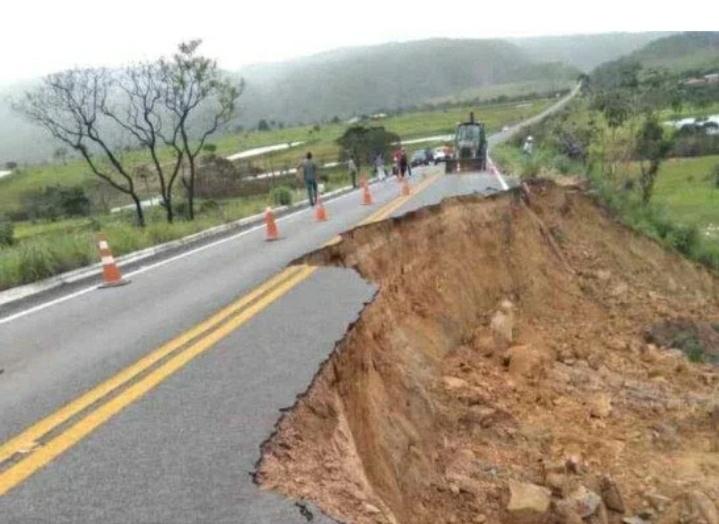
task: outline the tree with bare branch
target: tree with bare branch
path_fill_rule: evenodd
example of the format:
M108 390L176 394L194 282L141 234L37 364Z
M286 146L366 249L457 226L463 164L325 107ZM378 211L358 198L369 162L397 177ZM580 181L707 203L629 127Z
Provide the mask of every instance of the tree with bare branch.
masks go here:
M140 146L147 150L159 187L159 191L168 222L173 223L174 213L172 202L173 189L185 154L183 149L177 146L180 129L179 124L166 109L165 103L168 86L163 83L164 77L159 62L136 64L117 74L115 84L120 96L112 103L105 99L99 108L102 114L135 139ZM163 164L161 157L161 150L169 146L173 157L168 165ZM149 177L147 169L138 171L147 184Z
M178 51L171 59L160 59L161 82L165 90L165 107L172 116L172 126L179 131L168 143L175 152L175 158L185 157L189 173L181 179L187 191L188 219L194 219L194 200L196 176L196 158L202 151L207 139L231 119L236 109L236 103L244 88L243 81L235 82L223 75L215 61L197 54L202 40L194 40L179 44Z
M58 140L79 154L86 161L92 173L132 199L135 205L138 225L145 226L145 218L130 167L126 166L116 142L118 135L112 132L113 122L100 109L107 105L113 86L111 73L105 69L83 69L75 69L48 75L38 88L25 93L24 97L13 104L14 109L30 121L44 127Z

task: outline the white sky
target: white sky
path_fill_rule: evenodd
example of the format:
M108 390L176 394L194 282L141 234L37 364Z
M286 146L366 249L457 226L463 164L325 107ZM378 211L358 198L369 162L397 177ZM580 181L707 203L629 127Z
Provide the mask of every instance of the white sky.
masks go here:
M245 64L286 59L339 47L435 37L474 38L625 31L675 30L712 30L719 7L709 8L714 2L703 0L686 0L663 9L659 0L603 0L595 2L559 0L452 0L448 2L373 0L194 0L117 0L110 2L99 0L6 0L0 9L0 85L31 78L74 66L118 66L141 58L152 58L172 52L181 40L203 38L203 54L216 58L222 68L237 69ZM696 16L703 12L711 16Z

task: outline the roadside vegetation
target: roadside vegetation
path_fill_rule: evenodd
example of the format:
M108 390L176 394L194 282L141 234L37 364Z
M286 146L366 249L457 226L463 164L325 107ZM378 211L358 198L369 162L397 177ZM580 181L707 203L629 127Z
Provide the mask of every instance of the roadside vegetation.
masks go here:
M522 177L568 175L579 176L587 182L601 204L614 213L624 224L657 240L714 270L719 270L719 126L710 115L719 115L719 82L714 79L715 68L675 71L658 68L647 68L634 61L619 61L599 68L589 77L584 79L582 95L562 111L527 130L493 152L495 161ZM529 134L534 137L535 149L531 154L523 154L522 145ZM693 118L679 126L674 123L685 118Z

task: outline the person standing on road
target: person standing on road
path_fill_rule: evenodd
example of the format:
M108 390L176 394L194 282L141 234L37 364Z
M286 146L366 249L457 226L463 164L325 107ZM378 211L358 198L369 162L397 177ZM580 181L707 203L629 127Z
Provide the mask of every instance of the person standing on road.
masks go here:
M408 170L409 166L408 160L406 152L404 148L402 148L399 159L400 177L403 179ZM411 177L411 170L410 175Z
M348 163L348 172L352 186L355 190L357 187L357 178L358 170L353 158L350 156Z
M302 169L302 174L307 191L310 204L313 208L316 204L318 191L317 176L318 169L316 164L312 158L312 153L308 152L304 161L298 167L298 172Z
M386 179L386 175L384 165L384 161L381 153L377 154L375 161L377 176L380 181L384 181Z

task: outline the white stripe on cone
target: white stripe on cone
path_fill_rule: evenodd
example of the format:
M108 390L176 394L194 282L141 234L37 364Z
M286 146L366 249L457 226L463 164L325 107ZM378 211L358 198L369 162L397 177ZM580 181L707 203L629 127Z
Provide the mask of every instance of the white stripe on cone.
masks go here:
M112 256L103 256L101 260L102 260L103 265L107 265L114 264L114 260Z
M107 241L103 240L99 242L99 248L105 250L109 249L109 247Z

